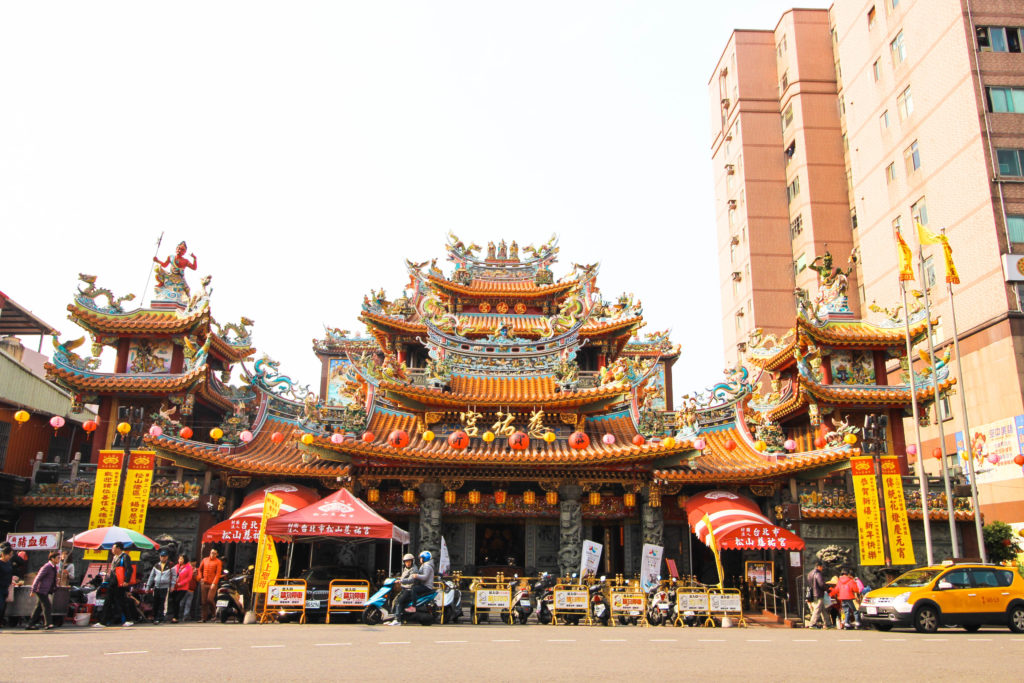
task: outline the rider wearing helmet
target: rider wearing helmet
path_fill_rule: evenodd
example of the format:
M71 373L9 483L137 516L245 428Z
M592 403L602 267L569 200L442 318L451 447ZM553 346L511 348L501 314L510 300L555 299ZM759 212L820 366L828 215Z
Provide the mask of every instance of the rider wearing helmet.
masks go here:
M388 624L396 626L401 624L401 615L416 599L433 591L434 571L431 560L432 556L429 551L424 550L419 554L420 566L414 569L412 565L413 556L407 553L403 558L404 570L401 577L400 582L405 588L396 601L395 618Z

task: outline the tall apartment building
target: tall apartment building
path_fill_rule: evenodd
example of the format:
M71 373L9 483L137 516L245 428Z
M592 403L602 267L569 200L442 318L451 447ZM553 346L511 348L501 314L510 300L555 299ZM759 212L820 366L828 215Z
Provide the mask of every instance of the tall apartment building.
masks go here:
M894 230L897 226L917 253L915 221L948 235L962 283L953 285L964 375L958 378L957 392L965 392L970 429L966 437L959 393L941 404L922 433L925 455L938 446L941 420L950 469L957 474L970 444L981 452L978 481L985 518L1024 524L1024 475L1012 458L1024 451L1024 268L1017 267L1024 244L1024 3L1012 0L837 0L828 11L832 55L825 57L820 46L823 11L793 10L785 13L775 31L736 31L729 41L710 86L713 107L737 96L736 89L721 91L722 80L738 73L738 111L714 118L713 130L726 359L735 357L740 327L730 324L747 296L755 303L744 327L788 327L787 317L773 312L782 303L779 275L757 268L768 251L784 252L777 199L768 211L753 211L751 192L773 194L779 172L779 154L788 152L791 136L798 140L793 159L783 166L786 186L799 175L801 191L789 205L789 221L799 215L806 231L809 215L851 240L860 257L850 289L850 302L867 310L872 301L886 307L900 302ZM745 82L758 80L759 115L770 120L771 98L767 86L773 59L780 87L778 109L781 125L759 137L756 157L746 153L745 177L727 187L721 167L731 162L723 143L735 121L745 126L744 95L755 90ZM915 263L918 291L927 283L939 324L933 336L940 356L952 341L952 311L944 277L941 246L924 246L924 271ZM746 235L740 234L742 266L754 264L737 298L731 297L735 268L729 257L731 231L725 201L747 192ZM834 194L823 200L812 185L816 170L832 172L835 158L843 158L842 182L847 202L844 212L836 211ZM808 115L810 82L785 97L805 63L800 56L814 50L815 74L814 119ZM834 254L841 251L838 238L818 239L819 221L813 234L791 242L795 262L803 251L820 254L825 240ZM806 171L795 166L806 129L813 128L816 163L808 158ZM768 172L752 169L754 158L766 160L773 182L763 181ZM783 41L799 69L783 66ZM925 467L937 473L940 463L927 456ZM827 213L817 213L817 202L826 201ZM830 99L824 81L836 92ZM794 103L791 123L788 105Z
M817 274L809 268L816 256L831 250L839 266L845 264L853 248L839 114L836 105L837 87L827 10L796 9L785 13L774 30L737 30L732 34L709 81L716 214L723 308L722 321L726 362L732 364L741 361L749 333L756 328L780 335L794 325L794 287L813 288ZM850 299L855 312L860 308L855 296Z

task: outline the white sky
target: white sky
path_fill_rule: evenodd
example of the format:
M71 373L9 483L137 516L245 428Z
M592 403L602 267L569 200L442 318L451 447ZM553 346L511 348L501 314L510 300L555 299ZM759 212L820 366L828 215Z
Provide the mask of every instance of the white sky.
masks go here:
M722 355L706 84L733 27L772 28L789 3L775 0L572 2L335 2L2 3L0 11L0 289L69 336L81 336L64 312L81 272L99 275L98 284L121 294L142 291L158 234L165 232L162 258L183 238L198 257L200 274L213 274L213 314L222 322L253 317L255 344L301 384L318 384L319 366L309 344L325 323L353 330L364 292L382 286L395 297L407 280L403 260L442 257L449 228L468 243L516 239L523 245L560 234L560 277L573 263L602 262L599 283L607 299L629 290L643 300L649 331L671 328L684 353L675 367L675 397L721 379Z

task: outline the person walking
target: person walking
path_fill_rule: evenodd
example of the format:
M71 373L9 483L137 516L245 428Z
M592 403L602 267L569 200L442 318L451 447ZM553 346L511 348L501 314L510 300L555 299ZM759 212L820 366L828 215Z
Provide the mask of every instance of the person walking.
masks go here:
M54 628L52 621L52 608L50 596L55 590L57 585L57 567L60 557L58 552L54 551L49 553L48 560L38 571L31 587L31 592L36 598L37 603L25 630L37 630L36 624L41 618L44 623L46 631Z
M6 625L6 614L7 600L12 584L14 575L11 560L13 556L13 550L10 545L4 544L0 549L0 628Z
M815 567L807 576L807 596L811 609L811 615L808 627L813 628L831 628L831 623L825 605L825 598L827 593L826 584L823 573L824 565L820 560L816 562Z
M836 596L840 603L840 612L842 616L842 628L847 629L854 628L854 623L855 601L857 594L857 580L850 576L850 571L844 568L841 571L836 587Z
M215 604L218 585L223 568L217 549L211 549L208 557L204 558L199 566L200 582L201 621L205 622L212 618L216 610Z
M107 591L101 620L92 626L101 628L110 625L122 625L128 627L135 625L133 621L126 618L126 590L135 580L135 569L121 542L115 542L111 550L112 559L106 581Z
M193 573L193 568L185 554L180 554L175 569L175 580L170 594L169 609L172 623L185 620L187 609L185 600L187 596L191 596Z
M152 568L147 581L146 588L153 591L153 624L159 624L163 622L165 617L165 607L169 592L176 583L176 569L169 561L169 552L165 549L159 552L159 562Z

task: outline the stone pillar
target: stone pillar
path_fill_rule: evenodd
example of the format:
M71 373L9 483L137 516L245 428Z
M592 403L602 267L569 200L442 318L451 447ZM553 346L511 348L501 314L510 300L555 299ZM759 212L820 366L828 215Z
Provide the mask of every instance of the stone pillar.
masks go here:
M664 528L663 515L661 506L653 507L650 504L650 490L648 487L643 494L643 504L641 510L641 518L643 543L647 543L660 546L664 546Z
M419 487L419 492L421 497L419 527L419 545L418 552L427 550L433 555L435 569L437 568L440 557L441 529L441 516L443 487L439 482L433 481L423 482Z
M569 484L559 487L558 491L560 499L560 540L558 558L559 570L562 576L570 575L574 572L578 572L581 560L582 542L582 510L580 500L582 493L582 489L579 485Z

